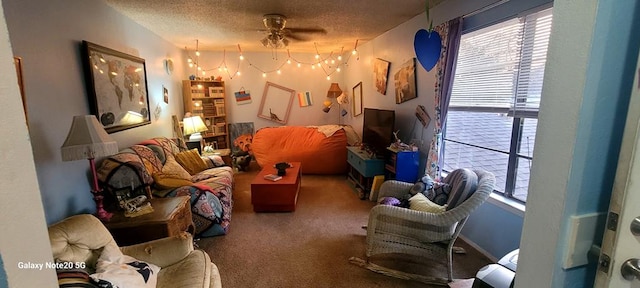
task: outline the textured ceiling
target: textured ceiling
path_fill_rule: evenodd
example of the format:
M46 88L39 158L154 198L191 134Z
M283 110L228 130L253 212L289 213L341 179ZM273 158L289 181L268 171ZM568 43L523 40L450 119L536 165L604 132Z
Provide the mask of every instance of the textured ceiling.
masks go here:
M179 47L186 47L191 50L195 48L197 39L199 50L210 50L237 49L239 43L243 51L270 51L259 42L266 35L262 21L263 14L276 13L287 16L286 28L323 28L328 33L295 34L305 39L301 41L291 41L288 48L292 52L316 52L316 46L319 53L342 50L352 50L357 40L359 45L374 38L425 11L426 1L432 7L445 0L328 0L322 1L300 0L173 0L105 0L108 5Z

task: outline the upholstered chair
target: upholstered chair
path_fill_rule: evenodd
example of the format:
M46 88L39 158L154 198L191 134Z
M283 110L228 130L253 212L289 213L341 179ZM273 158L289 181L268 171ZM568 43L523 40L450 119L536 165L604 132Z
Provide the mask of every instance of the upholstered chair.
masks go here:
M154 264L161 268L157 276L157 288L170 287L222 287L220 277L217 266L213 263L207 253L201 250L194 250L192 235L186 232L179 236L164 238L139 244L119 248L113 238L102 222L92 215L82 214L70 217L50 226L48 230L54 260L75 263L84 263L89 274L94 273L98 259L103 251L116 249L127 255L144 262Z
M454 243L468 218L473 211L486 201L494 189L495 177L492 173L480 170L458 169L448 174L443 182L449 184L451 189L446 211L439 213L424 212L406 208L389 205L376 205L371 209L367 226L366 247L366 259L351 257L350 262L376 272L390 276L416 280L428 283L442 284L453 281L453 270L452 255L454 251ZM378 254L397 253L410 255L416 257L442 259L446 257L447 269L447 278L437 277L422 277L422 275L411 274L386 268L370 262L370 257ZM379 192L378 199L385 197L404 198L415 184L391 180L383 182Z

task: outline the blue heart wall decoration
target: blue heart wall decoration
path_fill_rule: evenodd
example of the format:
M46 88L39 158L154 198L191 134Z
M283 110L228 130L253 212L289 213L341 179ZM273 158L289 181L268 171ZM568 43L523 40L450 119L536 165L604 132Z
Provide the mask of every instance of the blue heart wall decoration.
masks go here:
M442 46L441 39L440 35L434 29L430 32L424 29L420 29L420 30L416 32L414 39L414 48L416 56L419 61L424 68L429 71L434 67L439 60Z

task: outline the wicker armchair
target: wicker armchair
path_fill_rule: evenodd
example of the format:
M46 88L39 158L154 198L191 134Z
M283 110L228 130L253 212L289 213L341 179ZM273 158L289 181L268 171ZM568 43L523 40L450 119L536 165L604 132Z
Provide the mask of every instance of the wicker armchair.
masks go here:
M371 209L367 227L366 248L366 260L352 257L350 262L375 272L398 278L411 279L432 284L443 284L453 281L453 272L452 261L453 245L470 214L488 199L494 188L495 177L492 173L480 170L458 169L450 173L443 181L451 185L452 191L460 191L463 198L449 199L447 211L437 214L418 211L405 208L387 205L377 205ZM446 256L448 278L428 277L394 270L371 263L369 258L375 254L398 253L430 258L439 259ZM391 180L383 182L379 194L379 199L386 196L401 198L408 193L413 184Z

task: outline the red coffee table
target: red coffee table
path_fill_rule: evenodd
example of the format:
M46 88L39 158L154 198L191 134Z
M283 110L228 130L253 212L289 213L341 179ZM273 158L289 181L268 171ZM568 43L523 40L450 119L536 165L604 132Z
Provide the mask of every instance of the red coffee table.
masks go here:
M254 212L288 212L295 211L297 199L301 184L301 162L289 162L293 167L286 169L286 175L282 176L283 178L277 181L265 180L264 176L268 174L277 174L277 170L271 165L265 166L251 182L251 201Z

